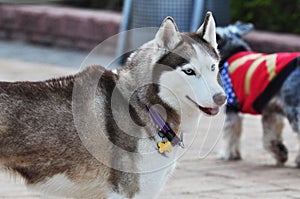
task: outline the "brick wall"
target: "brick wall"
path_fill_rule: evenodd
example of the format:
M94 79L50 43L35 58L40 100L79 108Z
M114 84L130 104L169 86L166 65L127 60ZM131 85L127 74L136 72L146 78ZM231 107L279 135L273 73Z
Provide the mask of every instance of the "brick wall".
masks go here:
M300 36L298 35L286 34L273 33L269 32L257 31L253 31L243 37L249 43L251 48L256 51L267 53L277 52L294 51L299 51L300 53Z
M66 47L79 48L89 50L109 37L118 33L119 31L119 26L121 22L121 14L113 12L105 11L87 10L63 7L59 7L46 5L0 5L0 38L15 39L24 40L29 42ZM113 41L112 45L116 45L115 41Z
M0 4L0 38L24 40L30 42L64 47L77 48L88 50L90 50L107 38L118 33L122 17L121 13L95 10L88 10L64 7L59 7L47 5L10 5ZM258 31L253 31L244 37L253 49L254 50L267 53L279 51L300 51L300 36L287 34L281 34ZM111 48L107 51L112 51L117 46L117 41L111 39Z

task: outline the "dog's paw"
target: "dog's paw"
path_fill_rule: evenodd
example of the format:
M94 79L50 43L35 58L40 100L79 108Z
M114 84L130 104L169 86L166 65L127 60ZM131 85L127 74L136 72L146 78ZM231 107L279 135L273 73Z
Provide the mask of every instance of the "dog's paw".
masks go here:
M272 146L271 148L277 162L278 167L279 166L283 166L286 161L288 160L288 151L284 144L282 142L276 141L271 142ZM300 159L299 160L300 162Z
M295 161L297 168L300 168L300 155L298 155L295 160Z
M221 160L228 161L237 161L242 159L242 158L239 151L236 151L228 153L221 152L219 157Z

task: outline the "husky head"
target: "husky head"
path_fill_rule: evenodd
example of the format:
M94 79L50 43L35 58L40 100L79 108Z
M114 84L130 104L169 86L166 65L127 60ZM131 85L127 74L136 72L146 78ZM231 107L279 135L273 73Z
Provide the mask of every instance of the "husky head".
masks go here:
M195 33L180 33L174 21L171 17L167 17L162 23L154 39L141 47L130 57L127 63L130 66L139 65L135 70L139 70L139 77L135 75L135 79L142 84L148 81L156 85L151 89L147 88L144 92L148 93L141 98L147 96L146 103L154 104L155 99L159 98L172 108L180 112L184 109L197 111L197 113L202 111L210 115L214 115L218 113L219 107L225 103L226 97L222 87L218 81L218 76L219 70L218 66L220 57L218 53L217 46L215 28L215 22L211 13L208 12L202 25ZM148 70L147 75L141 76L142 71ZM149 81L149 74L151 74L152 79ZM152 99L151 103L148 99Z
M168 53L160 58L157 63L157 67L169 67L174 70L166 71L162 73L159 80L160 88L159 96L170 105L176 107L177 100L181 103L179 104L193 106L210 115L214 115L218 113L218 106L219 106L225 103L226 98L222 88L218 82L218 67L219 57L217 49L215 27L215 23L211 13L207 13L204 23L201 26L196 33L191 33L179 34L175 23L172 19L168 18L164 21L160 29L157 34L155 39L158 45L168 49Z
M254 28L253 24L249 23L245 23L237 22L236 23L225 27L217 27L216 31L217 35L218 50L220 51L221 57L220 66L222 66L227 59L231 56L238 52L245 51L250 51L251 49L247 43L242 39L242 35L243 35L249 32Z

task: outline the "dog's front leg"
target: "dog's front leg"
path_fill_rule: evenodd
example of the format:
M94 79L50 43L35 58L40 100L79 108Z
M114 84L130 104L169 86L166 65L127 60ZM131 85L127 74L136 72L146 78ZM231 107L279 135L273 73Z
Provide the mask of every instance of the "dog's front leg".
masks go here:
M284 118L283 114L279 112L273 111L277 109L268 109L264 111L263 111L262 115L263 135L263 143L264 147L276 160L278 166L281 166L287 161L288 157L288 151L287 149L282 142L282 130L284 126L283 118Z
M223 136L222 145L223 143L222 149L220 154L222 159L227 160L239 160L241 159L240 148L240 139L242 131L242 119L240 115L236 112L227 112L226 114L226 118L223 130Z
M294 132L298 134L298 142L299 147L297 156L295 160L295 164L296 163L298 168L300 168L300 89L299 91L300 83L299 79L300 75L300 58L298 58L297 65L298 65L296 69L292 72L282 86L281 90L280 91L280 99L282 100L283 104L282 106L285 114Z
M298 147L297 145L298 149L298 153L296 157L295 162L298 168L300 168L300 132L297 132L298 142Z

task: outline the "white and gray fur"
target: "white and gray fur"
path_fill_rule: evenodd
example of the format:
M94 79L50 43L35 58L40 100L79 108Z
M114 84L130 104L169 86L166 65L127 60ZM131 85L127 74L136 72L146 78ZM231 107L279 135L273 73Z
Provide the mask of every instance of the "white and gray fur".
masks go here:
M144 104L162 107L166 114L166 120L178 134L195 130L193 126L197 125L199 115L202 113L198 107L207 110L214 110L213 115L226 100L224 92L217 79L218 73L218 66L219 56L217 48L214 19L209 11L203 24L196 33L179 33L175 23L171 17L167 17L163 22L154 39L140 47L128 60L125 68L120 69L114 73L100 66L92 66L73 76L38 82L0 82L0 163L7 171L23 177L29 187L47 194L75 198L155 198L175 166L177 146L169 155L169 159L155 151L155 143L148 135L147 131L156 134L157 130ZM160 162L168 159L170 165L147 173L143 168L147 168L146 162L156 163L159 168ZM149 161L143 157L143 152L155 152ZM94 144L95 152L84 142L88 140ZM188 75L184 72L188 69L192 69L196 75ZM91 132L95 132L98 136L85 139ZM122 154L118 148L129 153ZM186 96L193 98L193 103ZM74 94L75 90L81 93ZM99 161L99 158L108 162Z
M282 131L284 124L283 120L286 116L288 120L294 132L295 132L300 136L300 61L298 57L296 69L287 77L277 94L274 95L263 109L262 112L263 138L263 147L275 158L277 165L282 165L288 160L288 151L283 143L282 136ZM242 35L252 30L254 25L250 24L244 24L237 22L238 23L225 27L217 28L218 47L222 58L220 62L220 66L231 56L236 53L242 51L249 51L251 50L248 44L242 39ZM240 140L242 132L242 118L239 112L227 109L226 114L226 120L224 128L223 145L224 145L221 154L222 158L226 160L237 160L241 159L240 144ZM298 167L300 167L300 149L298 155L295 161Z

